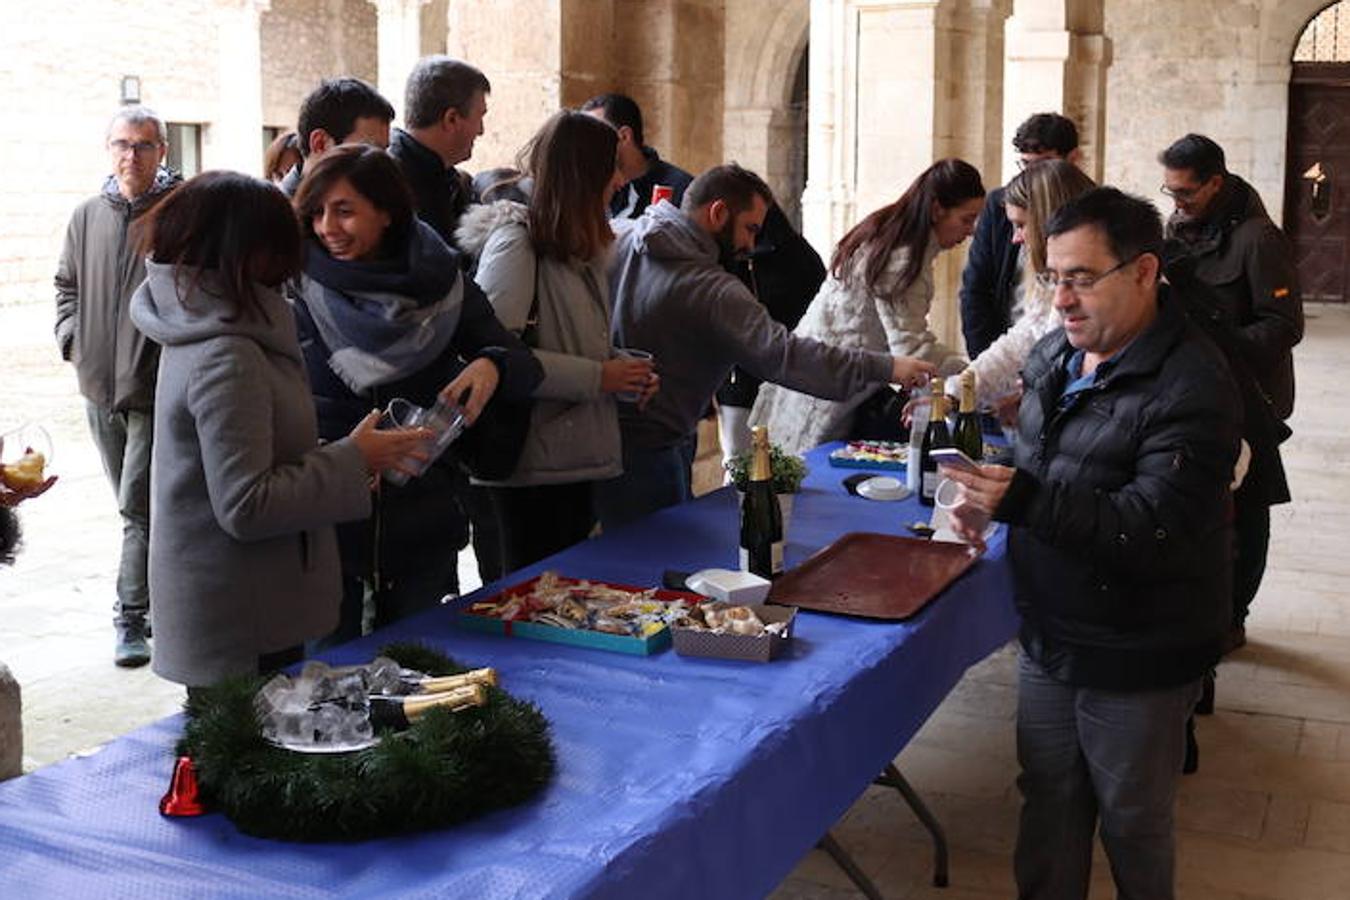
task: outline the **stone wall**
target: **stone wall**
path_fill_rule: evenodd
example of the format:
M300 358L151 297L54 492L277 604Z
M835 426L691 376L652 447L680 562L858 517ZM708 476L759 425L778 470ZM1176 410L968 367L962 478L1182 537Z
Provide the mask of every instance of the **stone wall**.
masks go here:
M52 280L69 215L78 203L97 192L110 169L104 143L107 122L118 107L121 76L138 75L143 100L171 121L208 123L216 116L217 75L214 19L202 13L199 0L168 0L109 3L96 0L53 0L40 4L5 4L0 16L4 52L0 54L0 89L8 99L8 126L0 150L0 256L0 304L53 301Z
M373 83L377 83L376 8L367 0L271 0L271 8L261 15L262 84L263 120L265 125L290 129L295 127L299 106L305 97L322 79L342 75L356 76ZM444 0L441 0L441 33L444 34Z
M1292 53L1305 24L1328 0L1233 0L1219 5L1205 0L1173 0L1164 4L1146 0L1109 0L1106 5L1106 32L1114 44L1114 60L1107 76L1105 178L1167 206L1158 192L1162 174L1155 157L1168 143L1190 130L1207 134L1224 146L1230 169L1253 182L1277 222L1282 215L1288 108L1288 86Z

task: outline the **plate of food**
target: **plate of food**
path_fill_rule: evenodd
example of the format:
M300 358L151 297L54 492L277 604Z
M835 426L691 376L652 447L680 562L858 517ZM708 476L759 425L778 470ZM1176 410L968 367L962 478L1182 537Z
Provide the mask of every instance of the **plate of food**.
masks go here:
M550 570L535 578L468 605L458 616L457 623L467 629L523 638L569 644L636 655L648 655L664 649L671 643L669 624L686 616L692 606L704 599L695 593L640 587L566 577Z
M834 467L857 469L901 470L905 469L909 448L907 443L887 441L850 441L846 445L831 452L829 456L829 464Z

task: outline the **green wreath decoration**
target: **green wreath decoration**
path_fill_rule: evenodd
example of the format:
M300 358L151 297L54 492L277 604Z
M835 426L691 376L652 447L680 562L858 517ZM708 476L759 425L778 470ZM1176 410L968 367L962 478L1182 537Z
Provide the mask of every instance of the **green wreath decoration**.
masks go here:
M265 678L241 677L193 693L186 706L188 723L175 751L193 758L202 800L226 814L242 832L259 837L298 841L352 841L449 826L499 808L517 805L535 796L552 778L557 763L545 718L536 706L491 687L486 706L458 711L432 709L407 729L365 750L329 755L295 753L273 746L264 739L252 703ZM388 645L379 652L404 666L433 675L459 674L467 669L434 649L414 643Z

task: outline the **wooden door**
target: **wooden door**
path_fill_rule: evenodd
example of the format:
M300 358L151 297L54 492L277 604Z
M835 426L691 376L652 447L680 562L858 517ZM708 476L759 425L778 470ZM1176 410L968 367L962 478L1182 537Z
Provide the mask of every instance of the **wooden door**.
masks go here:
M1291 88L1284 226L1295 253L1302 296L1305 301L1344 302L1350 299L1350 63L1296 63Z

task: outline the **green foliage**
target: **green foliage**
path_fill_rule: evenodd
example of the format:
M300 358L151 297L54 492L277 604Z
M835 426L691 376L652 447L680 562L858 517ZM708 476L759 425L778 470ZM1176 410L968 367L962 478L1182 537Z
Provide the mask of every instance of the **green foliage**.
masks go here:
M491 687L487 705L456 712L433 708L404 732L385 732L380 743L366 750L337 754L301 754L274 747L262 737L252 700L265 679L245 676L194 693L187 705L188 723L176 753L194 758L203 799L228 815L243 832L261 837L303 841L360 840L446 826L530 799L550 781L557 766L546 720L537 707ZM417 644L392 644L382 649L380 654L431 675L455 674L466 669L434 649Z
M809 471L802 457L785 453L777 444L770 444L770 464L775 494L792 494L800 491L802 482ZM749 471L753 455L752 451L745 451L732 457L726 464L725 468L730 473L733 483L738 490L744 491L749 481Z

